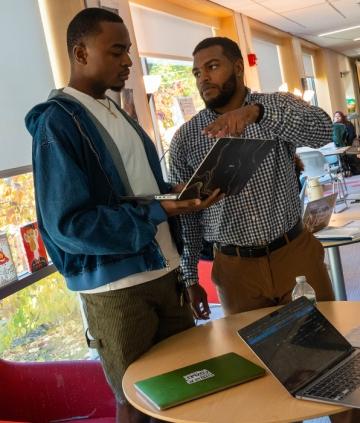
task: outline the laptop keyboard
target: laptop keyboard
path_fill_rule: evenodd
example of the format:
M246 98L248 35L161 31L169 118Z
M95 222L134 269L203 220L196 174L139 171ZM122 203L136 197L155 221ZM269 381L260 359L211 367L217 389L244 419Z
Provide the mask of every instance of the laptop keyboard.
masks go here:
M341 400L347 395L356 390L360 385L360 354L357 354L335 371L305 392L305 395L313 396L326 399Z

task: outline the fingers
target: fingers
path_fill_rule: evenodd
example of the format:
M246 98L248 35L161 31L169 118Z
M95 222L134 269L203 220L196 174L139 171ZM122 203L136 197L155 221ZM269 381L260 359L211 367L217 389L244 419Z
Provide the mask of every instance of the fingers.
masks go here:
M180 193L182 191L186 184L185 183L181 183L181 184L174 185L171 192L176 193Z
M219 188L217 188L217 189L213 191L211 195L206 199L202 201L202 205L201 203L202 208L207 208L214 204L215 203L223 199L224 198L224 194L222 193L221 192Z
M191 303L191 307L193 312L193 314L196 319L207 320L209 319L210 311L207 301L206 299L204 303L204 301L200 301L195 303Z
M165 200L161 201L161 205L169 217L181 214L187 214L197 212L209 207L224 198L224 195L220 193L220 189L217 189L212 192L212 194L204 200L197 199L185 200Z
M189 294L191 307L195 318L205 320L209 319L210 309L208 304L206 291L201 286L197 284L192 286L187 289Z
M258 107L252 105L250 106L245 106L226 113L219 117L213 122L211 124L204 128L203 133L210 137L217 137L217 138L229 136L240 136L244 131L247 125L255 122L257 117L259 113Z
M213 123L207 126L203 131L204 134L210 137L214 137L218 138L225 137L229 134L229 128L227 120L223 119L221 116L220 118L216 119Z

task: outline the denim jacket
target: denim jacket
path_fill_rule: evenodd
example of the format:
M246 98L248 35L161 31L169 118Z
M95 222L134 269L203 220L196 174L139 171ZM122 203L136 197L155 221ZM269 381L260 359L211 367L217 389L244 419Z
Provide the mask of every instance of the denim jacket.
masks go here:
M167 215L157 200L142 205L121 201L120 197L131 194L125 171L119 172L119 163L115 164L108 147L111 138L93 115L72 97L58 90L49 100L34 107L25 118L27 128L33 137L33 168L37 215L39 228L50 257L59 271L64 275L69 289L77 291L92 289L136 273L160 269L166 266L165 260L155 239L158 224L167 220ZM140 136L151 168L161 192L168 192L171 188L163 179L156 150L152 142L141 127L123 114Z

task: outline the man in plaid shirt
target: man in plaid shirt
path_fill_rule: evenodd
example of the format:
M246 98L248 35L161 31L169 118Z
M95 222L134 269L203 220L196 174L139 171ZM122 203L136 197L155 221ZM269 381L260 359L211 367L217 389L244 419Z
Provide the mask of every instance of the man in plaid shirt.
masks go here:
M178 130L172 141L170 151L170 179L172 183L186 182L194 172L218 137L237 136L276 141L276 146L266 157L240 194L226 197L208 209L194 214L181 216L182 234L185 246L181 261L182 278L187 287L194 313L199 318L208 318L209 309L205 292L198 282L197 266L203 240L214 243L215 255L212 274L225 314L230 314L290 302L296 276L304 274L315 290L318 300L334 300L331 284L324 262L324 250L319 241L302 227L301 210L294 160L296 147L305 146L317 148L331 140L332 127L331 118L321 109L310 105L289 93L275 93L269 94L251 93L243 83L243 62L238 45L228 38L214 37L201 41L195 49L193 71L198 89L206 107Z

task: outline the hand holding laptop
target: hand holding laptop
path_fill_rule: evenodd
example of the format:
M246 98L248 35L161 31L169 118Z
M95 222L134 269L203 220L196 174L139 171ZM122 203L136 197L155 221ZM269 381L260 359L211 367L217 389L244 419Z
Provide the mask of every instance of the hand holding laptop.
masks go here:
M203 200L198 199L182 200L160 200L161 205L169 217L174 216L181 214L187 214L200 211L204 209L209 207L215 203L223 199L224 195L220 191L220 189L215 189L210 196Z

